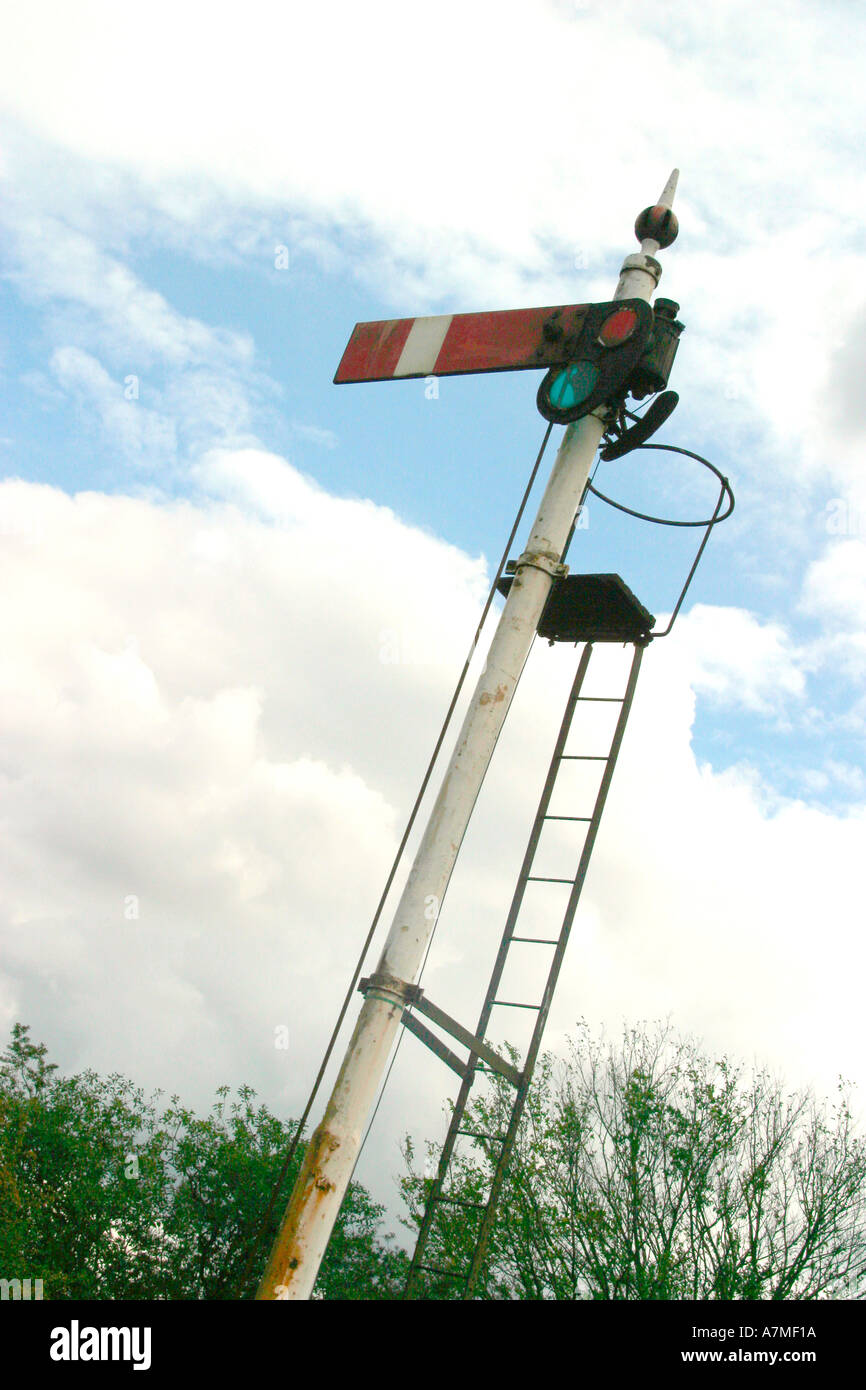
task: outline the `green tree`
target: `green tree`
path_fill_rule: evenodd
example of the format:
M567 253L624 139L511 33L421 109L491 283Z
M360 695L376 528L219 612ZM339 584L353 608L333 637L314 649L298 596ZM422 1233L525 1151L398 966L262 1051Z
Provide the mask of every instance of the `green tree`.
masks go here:
M711 1061L690 1041L660 1028L626 1031L618 1046L595 1042L582 1027L563 1063L545 1055L534 1077L476 1296L501 1299L628 1300L685 1299L827 1299L853 1297L866 1268L866 1148L851 1119L848 1088L841 1082L835 1105L821 1105L810 1092L789 1094L763 1070L747 1077L726 1060ZM471 1207L455 1202L439 1207L424 1263L449 1270L467 1269L476 1221ZM450 1194L466 1203L485 1199L499 1146L478 1138L465 1142L451 1166ZM514 1092L504 1080L493 1077L468 1108L465 1128L483 1134L502 1134L506 1126ZM419 1171L413 1145L407 1140L403 1189L416 1229L432 1179ZM426 1297L454 1297L455 1281L428 1276ZM426 1173L435 1172L436 1146L430 1146Z
M205 1119L184 1108L176 1095L165 1108L118 1074L103 1079L91 1071L63 1079L46 1059L46 1047L31 1041L27 1026L16 1023L10 1045L0 1060L0 1275L5 1278L41 1278L49 1299L228 1299L252 1296L282 1211L279 1202L268 1222L249 1278L243 1278L250 1248L257 1235L296 1125L272 1115L246 1086L233 1099L224 1087ZM328 1299L381 1299L395 1296L404 1278L405 1256L381 1230L382 1210L362 1186L352 1183L316 1286L316 1297ZM287 1191L303 1155L300 1145L286 1183Z

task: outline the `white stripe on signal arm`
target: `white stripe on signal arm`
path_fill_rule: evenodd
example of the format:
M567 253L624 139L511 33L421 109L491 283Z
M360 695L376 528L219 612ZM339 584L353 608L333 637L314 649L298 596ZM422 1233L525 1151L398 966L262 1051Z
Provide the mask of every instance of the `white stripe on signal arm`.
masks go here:
M428 375L432 373L442 345L455 315L422 317L416 318L410 331L393 374L395 378L416 375Z

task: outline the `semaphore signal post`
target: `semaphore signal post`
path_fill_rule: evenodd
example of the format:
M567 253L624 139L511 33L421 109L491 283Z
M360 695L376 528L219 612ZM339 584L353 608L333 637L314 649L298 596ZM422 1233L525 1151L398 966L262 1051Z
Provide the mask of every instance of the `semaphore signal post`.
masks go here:
M606 439L602 457L616 457L643 442L671 412L677 396L664 390L681 328L672 301L650 305L662 272L656 254L674 240L678 229L672 206L678 176L674 170L657 204L641 213L635 227L641 250L625 258L613 300L603 304L417 318L356 325L334 381L338 382L395 380L462 373L547 368L537 399L542 415L566 428L526 546L500 587L507 599L374 975L361 983L365 998L330 1100L311 1139L257 1296L266 1300L309 1299L335 1220L356 1164L363 1133L397 1035L404 1023L463 1078L462 1105L480 1064L505 1077L514 1086L515 1102L509 1134L504 1135L490 1199L481 1214L476 1255L464 1282L464 1297L471 1295L526 1092L634 690L640 656L651 635L652 618L625 589L616 576L567 576L563 558L599 446ZM467 826L536 631L553 639L586 642L566 715L479 1027L467 1030L426 999L416 983L436 920L429 905L442 903ZM635 659L613 739L592 816L564 818L587 821L589 832L555 949L531 1047L521 1071L486 1044L483 1034L505 953L514 937L515 920L543 824L571 715L578 700L593 640L634 641ZM439 1177L426 1213L412 1269L416 1279L437 1203L444 1201L443 1184L449 1152L443 1151ZM625 394L639 397L662 392L636 424L626 425ZM418 1019L419 1012L469 1051L464 1062Z

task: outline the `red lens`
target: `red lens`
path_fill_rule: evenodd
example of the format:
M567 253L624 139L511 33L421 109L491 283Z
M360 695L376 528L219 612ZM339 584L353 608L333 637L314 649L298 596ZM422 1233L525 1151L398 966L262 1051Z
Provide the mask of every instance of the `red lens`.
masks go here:
M603 346L610 348L616 347L627 341L633 334L637 325L637 312L633 309L621 309L611 314L602 325L599 331L598 340Z

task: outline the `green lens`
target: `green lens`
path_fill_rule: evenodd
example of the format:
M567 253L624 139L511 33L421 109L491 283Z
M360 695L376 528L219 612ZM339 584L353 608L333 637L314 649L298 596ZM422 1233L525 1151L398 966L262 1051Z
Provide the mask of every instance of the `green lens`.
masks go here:
M581 361L567 367L555 377L549 392L550 405L559 410L566 410L578 405L590 395L596 384L598 377L598 369L595 364L589 361Z

